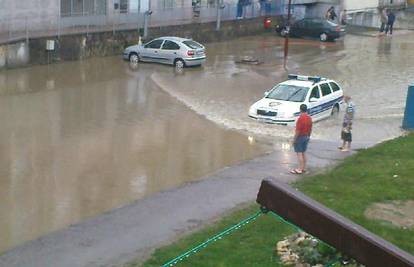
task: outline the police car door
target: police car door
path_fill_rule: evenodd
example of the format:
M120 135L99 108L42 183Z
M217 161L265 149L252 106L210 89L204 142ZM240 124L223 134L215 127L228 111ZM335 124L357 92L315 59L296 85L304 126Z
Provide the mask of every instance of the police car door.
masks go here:
M319 119L321 115L322 108L321 103L321 96L320 89L318 85L315 85L311 90L308 101L309 103L309 113L315 121Z
M321 97L321 106L322 108L321 117L326 117L330 116L333 107L335 103L334 102L335 98L333 93L332 95L332 91L328 83L321 83L320 86L322 96Z

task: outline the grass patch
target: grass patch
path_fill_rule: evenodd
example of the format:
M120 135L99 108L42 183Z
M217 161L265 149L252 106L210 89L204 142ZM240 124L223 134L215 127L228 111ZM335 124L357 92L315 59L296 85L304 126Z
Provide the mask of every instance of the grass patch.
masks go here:
M262 267L270 266L274 267L281 266L275 252L276 243L284 237L294 232L292 228L275 220L275 217L268 215L262 215L255 221L246 225L220 240L211 244L206 248L178 264L178 266L195 266L199 267L224 266L253 266ZM248 217L255 213L259 210L257 204L253 204L246 208L232 213L226 216L217 223L185 238L172 245L156 250L150 259L143 266L148 267L159 266L174 258L227 228ZM131 263L126 267L135 267L140 265L136 263Z
M305 178L295 184L298 189L314 199L366 228L410 253L414 255L414 228L406 229L394 226L388 222L366 219L364 212L370 204L380 202L389 202L395 200L414 200L414 134L389 141L366 150L362 150L356 155L349 157L342 163L327 173Z
M298 182L293 185L309 196L396 245L410 253L414 254L414 228L406 229L381 221L367 219L363 213L371 203L414 199L414 134L392 140L366 150L362 150L357 154L347 158L339 165L326 173L308 177ZM275 244L286 236L294 232L293 228L280 222L270 215L263 215L254 222L216 242L180 263L178 266L195 266L199 267L208 266L281 266L275 252ZM219 222L187 237L169 246L157 249L152 256L143 266L159 266L243 219L257 212L258 206L253 203L250 207L232 213L225 217ZM137 263L129 263L128 267L140 266Z

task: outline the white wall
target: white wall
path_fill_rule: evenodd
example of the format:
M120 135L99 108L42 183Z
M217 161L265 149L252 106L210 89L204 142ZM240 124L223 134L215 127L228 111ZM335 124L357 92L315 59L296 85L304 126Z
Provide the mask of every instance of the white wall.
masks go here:
M4 25L4 20L6 20L8 25L11 29L26 28L26 27L31 28L42 26L46 29L52 24L57 23L59 15L60 0L0 0L0 23Z
M26 17L24 16L33 17L50 16L58 14L60 4L60 0L17 0L19 1L13 0L0 0L1 3L0 6L2 6L7 14L12 17Z
M355 10L360 10L368 8L377 8L378 6L379 1L377 0L344 0L344 7L345 9L350 11Z

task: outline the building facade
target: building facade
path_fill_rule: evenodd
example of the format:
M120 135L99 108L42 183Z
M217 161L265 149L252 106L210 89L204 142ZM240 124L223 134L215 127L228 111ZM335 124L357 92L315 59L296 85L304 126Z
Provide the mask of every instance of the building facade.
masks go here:
M371 10L384 7L393 8L399 8L404 7L408 4L406 0L363 0L365 1L357 0L344 0L344 8L352 12L358 12L366 10Z
M0 0L0 38L6 36L12 40L14 36L21 38L25 32L30 32L39 31L38 35L46 34L55 31L58 33L68 28L76 29L80 27L107 26L112 26L126 24L137 24L142 23L143 13L149 9L166 9L184 5L186 1L191 7L191 0L17 0Z
M350 24L358 26L371 27L380 27L380 13L381 9L385 8L393 10L397 18L394 27L397 28L404 28L408 29L411 28L414 22L412 14L407 7L409 7L409 1L403 0L368 0L364 1L352 0L345 0L344 5L347 10L351 18L349 22Z
M300 19L306 17L324 17L326 12L329 8L333 6L338 15L341 9L341 0L322 0L317 1L313 0L292 0L292 16L296 19ZM284 7L288 5L289 0L283 0Z

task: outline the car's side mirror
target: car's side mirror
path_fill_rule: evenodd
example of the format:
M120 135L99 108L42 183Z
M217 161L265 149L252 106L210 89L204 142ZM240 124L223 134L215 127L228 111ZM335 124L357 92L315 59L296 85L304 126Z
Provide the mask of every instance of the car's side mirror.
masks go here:
M264 97L267 97L268 96L270 92L266 91L264 94Z
M311 97L309 101L310 102L316 102L319 100L315 97Z

